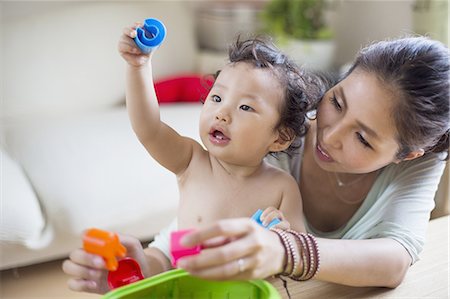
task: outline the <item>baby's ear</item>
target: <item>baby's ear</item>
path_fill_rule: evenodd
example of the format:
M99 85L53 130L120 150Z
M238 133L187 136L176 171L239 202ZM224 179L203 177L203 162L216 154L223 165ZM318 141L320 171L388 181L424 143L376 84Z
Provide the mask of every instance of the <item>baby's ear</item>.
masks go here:
M291 145L295 138L295 135L292 129L283 127L283 128L278 129L278 137L273 143L270 148L269 147L270 152L280 152L286 150Z

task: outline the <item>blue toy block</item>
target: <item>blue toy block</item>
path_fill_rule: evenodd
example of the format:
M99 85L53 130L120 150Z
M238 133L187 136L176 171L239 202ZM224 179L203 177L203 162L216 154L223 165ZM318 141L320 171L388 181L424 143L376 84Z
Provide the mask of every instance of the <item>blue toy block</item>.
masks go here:
M136 36L134 40L136 44L140 49L143 53L147 54L156 48L162 43L165 38L166 34L166 29L163 23L157 19L151 18L145 20L143 28L136 28Z

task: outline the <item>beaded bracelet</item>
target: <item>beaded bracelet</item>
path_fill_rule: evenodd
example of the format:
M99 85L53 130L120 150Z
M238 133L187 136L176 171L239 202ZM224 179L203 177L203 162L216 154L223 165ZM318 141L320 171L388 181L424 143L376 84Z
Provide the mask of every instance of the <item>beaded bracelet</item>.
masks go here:
M293 275L292 274L291 279L299 281L302 276L310 270L308 268L309 264L309 260L308 253L307 255L308 250L306 246L306 241L305 243L304 239L298 232L294 231L290 231L290 232L295 238L296 242L298 246L299 254L301 255L303 264L302 271L299 275Z
M310 235L310 237L313 243L315 255L316 263L314 273L312 277L312 278L319 272L320 264L320 253L318 245L316 238L312 235Z
M288 230L288 232L295 236L301 245L298 249L301 253L303 261L303 272L299 276L291 275L289 277L294 280L298 280L303 281L308 280L314 277L317 273L319 269L320 263L320 255L318 246L317 241L314 236L310 234L300 233L292 230Z
M285 250L285 254L286 258L285 262L283 266L283 270L281 274L279 275L287 276L291 275L289 271L288 273L288 268L290 268L291 262L292 259L293 261L292 252L293 246L288 245L290 242L287 235L283 230L274 228L270 228L270 230L276 233L280 239L283 246Z

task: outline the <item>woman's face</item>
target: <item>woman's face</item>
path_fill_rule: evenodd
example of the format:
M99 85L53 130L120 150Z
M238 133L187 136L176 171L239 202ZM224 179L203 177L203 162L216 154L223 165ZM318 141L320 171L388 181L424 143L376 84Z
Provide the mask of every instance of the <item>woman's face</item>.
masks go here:
M317 127L314 145L314 158L321 168L328 171L351 173L366 173L374 171L391 163L397 161L395 156L399 148L395 138L396 134L395 124L392 118L392 110L396 100L394 93L388 90L374 75L356 68L350 75L327 92L324 96L317 110Z

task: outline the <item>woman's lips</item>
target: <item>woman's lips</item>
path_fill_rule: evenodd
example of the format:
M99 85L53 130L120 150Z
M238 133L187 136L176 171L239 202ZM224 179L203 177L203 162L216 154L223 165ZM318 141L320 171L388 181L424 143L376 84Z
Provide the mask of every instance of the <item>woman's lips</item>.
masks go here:
M326 151L321 148L320 144L317 143L316 148L316 154L318 158L322 161L327 162L334 162L334 160Z

